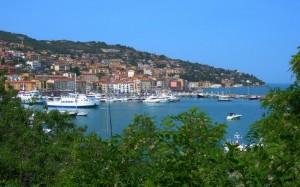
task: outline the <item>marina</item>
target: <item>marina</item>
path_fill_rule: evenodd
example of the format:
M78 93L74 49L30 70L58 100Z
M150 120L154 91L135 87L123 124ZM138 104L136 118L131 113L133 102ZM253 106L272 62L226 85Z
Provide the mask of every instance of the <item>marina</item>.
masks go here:
M80 126L83 125L88 125L87 133L94 132L102 138L109 138L111 133L108 127L111 123L112 134L120 134L128 125L132 123L135 115L139 115L147 113L154 117L158 127L162 119L167 116L174 115L187 111L193 107L199 107L200 112L205 112L212 120L213 122L222 123L228 124L227 133L230 138L235 132L239 132L244 138L251 124L260 119L265 111L266 110L260 107L260 100L252 100L241 98L235 98L228 102L221 102L214 98L197 98L197 96L189 97L185 97L181 96L179 101L175 102L168 102L150 103L142 102L139 100L132 100L109 102L99 102L99 106L92 108L78 108L77 111L89 114L84 117L76 117L72 119ZM269 88L254 87L250 89L251 93L256 94L266 94ZM243 116L238 120L227 120L228 113L235 113ZM235 89L230 91L234 94L239 94L243 91L241 87L240 90ZM70 111L74 109L60 107L59 110L63 110ZM34 105L38 109L42 109L44 105ZM50 107L49 110L57 109L54 107ZM213 92L217 92L216 88Z

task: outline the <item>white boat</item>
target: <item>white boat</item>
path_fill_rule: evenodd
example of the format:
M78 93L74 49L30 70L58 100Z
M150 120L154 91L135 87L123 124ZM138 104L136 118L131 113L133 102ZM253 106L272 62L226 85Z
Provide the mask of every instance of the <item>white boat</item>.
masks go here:
M76 73L75 76L75 92L73 93L69 93L69 94L65 96L55 97L51 97L47 98L47 103L48 107L63 107L80 108L88 108L97 107L98 105L98 103L94 95L77 94L76 91Z
M54 97L48 97L46 102L49 108L50 107L63 107L80 108L86 108L97 107L98 105L98 103L94 97L88 97L84 94L71 94L71 93L66 96Z
M142 101L145 103L159 103L164 102L168 102L170 101L166 98L154 96L153 95L148 97L144 100Z
M229 144L237 146L237 149L241 151L245 151L247 147L246 145L242 143L242 137L237 131L234 135L233 141L232 139L227 140L227 141ZM229 149L226 145L224 148L225 153L226 153L230 150Z
M60 110L59 112L63 114L67 114L71 116L75 116L79 113L76 111L70 111Z
M169 102L173 102L181 100L177 97L173 95L167 95L163 94L162 97L163 98L167 99L168 101Z
M251 96L247 99L252 100L256 100L260 99L260 97L255 95Z
M41 94L38 90L33 90L35 91L20 91L17 95L18 98L20 98L22 103L27 104L31 103L36 104L42 104L46 101L45 100Z
M229 96L223 95L221 96L219 96L218 101L231 101L231 98Z
M78 112L76 116L87 116L87 112Z
M227 120L241 119L239 118L243 115L233 113L229 113L228 117L227 115Z

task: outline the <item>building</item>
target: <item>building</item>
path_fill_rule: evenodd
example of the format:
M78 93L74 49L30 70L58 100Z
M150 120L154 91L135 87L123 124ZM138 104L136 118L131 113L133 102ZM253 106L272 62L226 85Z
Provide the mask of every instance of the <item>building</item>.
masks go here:
M46 85L47 91L60 91L71 92L75 92L75 81L74 79L64 78L66 79L54 80L49 80L46 82L47 86ZM81 93L85 93L86 87L86 82L82 80L76 80L76 92Z
M150 68L144 68L143 71L143 73L151 76L153 75L153 70Z
M37 61L28 61L25 63L29 66L30 66L31 69L34 69L41 68L41 63Z
M27 53L26 54L27 58L31 61L40 61L41 59L41 55L37 53L33 52L29 52Z
M51 67L52 70L57 71L70 71L71 67L69 64L61 63L54 63Z
M171 90L176 91L182 91L183 87L182 82L177 80L171 80L169 86Z
M121 60L119 59L113 59L111 60L110 60L108 64L109 68L116 68L120 67L121 63Z
M130 77L133 77L135 75L135 71L133 70L128 70L127 74L129 78Z
M5 74L12 75L10 74L15 74L16 70L16 67L12 66L10 66L0 65L0 70L2 70L7 69L7 73Z
M93 73L86 72L82 72L80 75L80 79L85 81L88 82L98 81L99 79L97 75Z
M16 90L32 91L37 89L36 84L36 82L34 81L29 81L21 80L19 81L6 81L6 84L10 85Z
M198 89L199 87L199 82L189 82L188 84L188 88L191 89Z
M134 83L133 82L117 81L112 83L111 82L112 86L113 93L134 93L135 91Z
M153 79L147 78L139 78L134 80L135 90L136 93L146 93L151 91L153 87L157 86L156 85L155 81L151 80Z
M37 89L41 90L45 91L43 90L48 90L47 83L48 80L59 80L66 79L66 77L61 75L35 75L34 80L35 78Z

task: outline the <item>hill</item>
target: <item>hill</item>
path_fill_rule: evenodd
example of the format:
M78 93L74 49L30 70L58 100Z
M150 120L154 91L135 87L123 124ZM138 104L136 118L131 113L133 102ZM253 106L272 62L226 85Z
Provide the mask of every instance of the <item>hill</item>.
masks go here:
M138 51L131 47L125 46L119 44L115 45L109 45L104 42L93 41L85 42L62 40L37 40L22 34L18 34L2 31L0 31L0 40L10 43L24 44L24 48L17 48L17 50L24 52L32 51L40 54L43 56L49 56L55 54L61 54L69 56L72 58L77 58L84 54L92 54L92 56L96 56L100 59L119 59L131 66L136 66L140 63L147 64L154 68L170 68L179 71L174 71L174 73L169 73L168 76L180 77L188 81L199 82L208 81L212 83L225 84L229 82L231 85L236 84L241 84L246 85L247 80L258 85L264 85L264 82L253 75L245 73L239 72L236 70L230 70L197 63L193 63L177 59L172 59L163 55L159 55L141 51Z

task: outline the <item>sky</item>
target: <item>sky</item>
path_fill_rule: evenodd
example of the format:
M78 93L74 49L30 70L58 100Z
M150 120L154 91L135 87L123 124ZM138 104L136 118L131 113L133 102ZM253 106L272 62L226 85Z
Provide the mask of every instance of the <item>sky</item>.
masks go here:
M132 47L138 50L167 56L171 58L209 65L219 68L229 69L251 74L268 83L292 83L293 77L289 63L291 56L296 54L300 45L300 0L294 0L199 0L63 0L1 0L0 23L0 30L23 34L39 40L58 40L62 39L76 41L99 41L114 45L119 44Z

